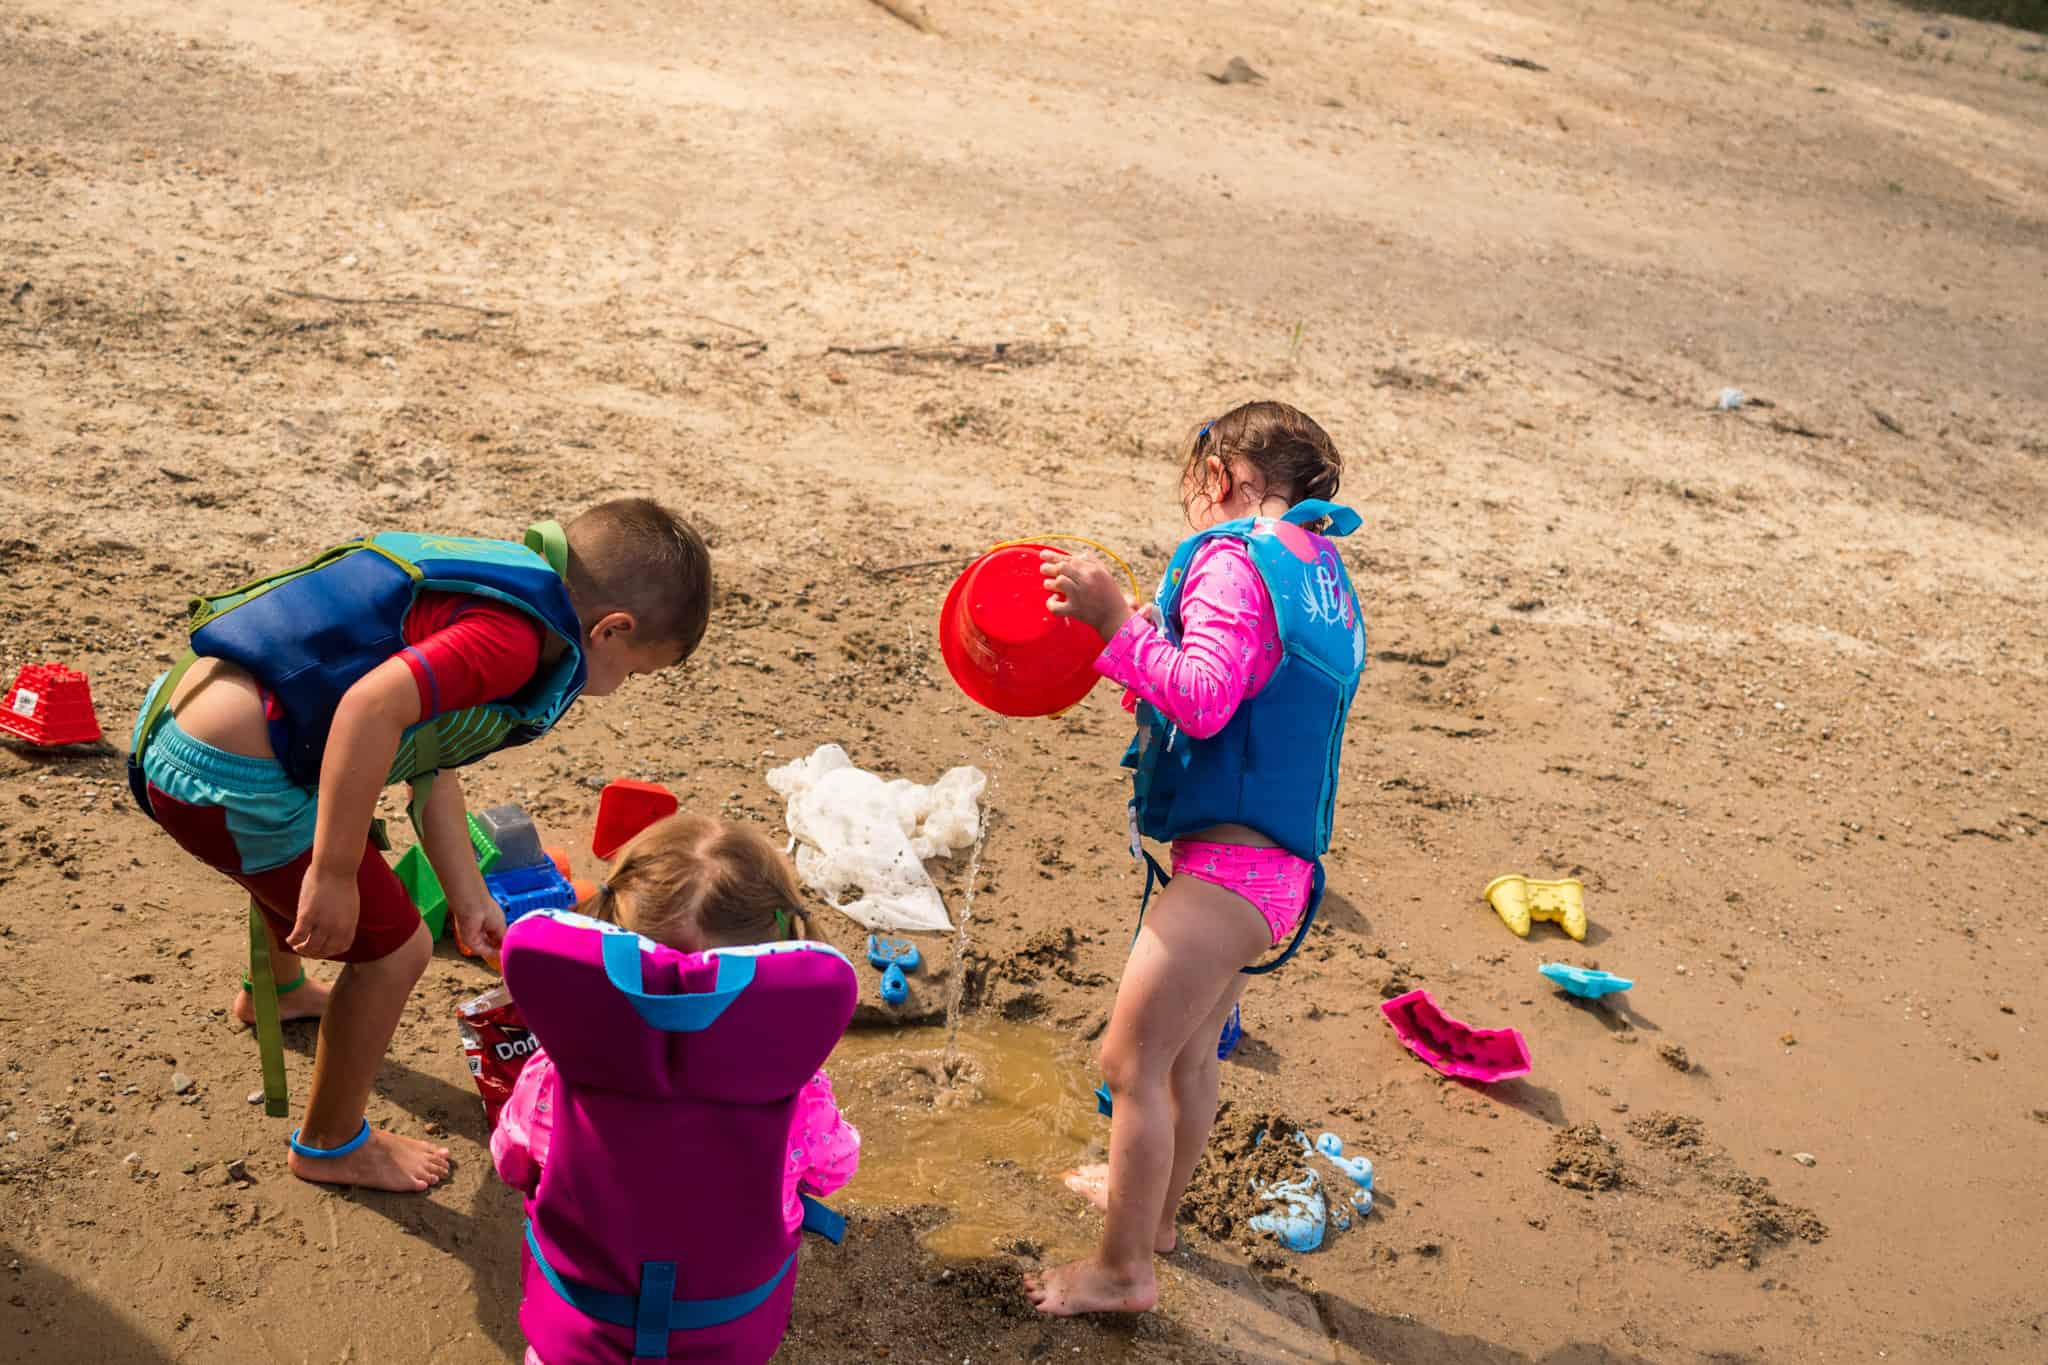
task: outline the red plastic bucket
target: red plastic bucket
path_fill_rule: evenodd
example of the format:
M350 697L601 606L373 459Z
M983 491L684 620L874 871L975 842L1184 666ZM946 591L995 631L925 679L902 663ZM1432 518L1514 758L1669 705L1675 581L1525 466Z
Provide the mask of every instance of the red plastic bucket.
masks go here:
M950 588L939 621L941 648L948 671L966 695L989 710L1011 717L1054 716L1083 700L1098 678L1092 667L1104 644L1094 629L1076 620L1054 616L1049 609L1041 554L1052 547L1029 541L998 546L969 564Z

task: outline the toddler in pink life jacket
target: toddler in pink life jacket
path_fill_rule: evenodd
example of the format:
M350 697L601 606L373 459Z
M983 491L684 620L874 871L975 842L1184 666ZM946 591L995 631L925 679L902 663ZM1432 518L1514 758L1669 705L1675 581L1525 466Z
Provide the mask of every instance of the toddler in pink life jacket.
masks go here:
M500 1179L527 1196L530 1224L521 1322L529 1341L527 1365L673 1358L659 1323L648 1341L648 1304L666 1313L686 1358L768 1359L786 1328L798 1230L824 1231L838 1220L812 1198L837 1191L857 1170L860 1136L838 1111L830 1082L815 1065L834 1045L852 1010L852 969L828 947L805 943L797 889L786 861L758 832L711 818L683 813L651 826L622 850L599 889L572 914L528 917L506 941L505 976L538 1041L502 1112L490 1144ZM672 1255L673 1226L716 1212L719 1227L747 1226L745 1241L765 1241L771 1275L735 1294L692 1290L687 1264L637 1258L637 1250ZM646 1247L628 1248L610 1233L647 1204L632 1191L666 1187L677 1141L705 1146L692 1163L691 1217L652 1222ZM646 1173L548 1172L572 1147L610 1168L627 1165L643 1146L657 1168ZM766 1170L761 1138L780 1149L773 1228L752 1227ZM788 1104L788 1126L744 1137L742 1121L763 1118L763 1102ZM658 1291L649 1291L648 1267L668 1276ZM682 991L656 995L657 978ZM713 1274L726 1270L712 1247Z

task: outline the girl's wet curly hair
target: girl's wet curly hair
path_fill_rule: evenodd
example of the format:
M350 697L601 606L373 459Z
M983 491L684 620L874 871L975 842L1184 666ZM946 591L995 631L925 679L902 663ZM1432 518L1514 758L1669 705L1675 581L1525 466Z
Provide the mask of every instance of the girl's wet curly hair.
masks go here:
M1334 499L1341 483L1342 458L1325 430L1311 418L1289 404L1270 400L1241 404L1201 427L1190 443L1183 470L1183 501L1190 509L1198 503L1216 503L1228 498L1241 466L1257 477L1268 495L1284 497L1291 504L1311 499ZM1220 485L1208 462L1213 456L1224 470Z

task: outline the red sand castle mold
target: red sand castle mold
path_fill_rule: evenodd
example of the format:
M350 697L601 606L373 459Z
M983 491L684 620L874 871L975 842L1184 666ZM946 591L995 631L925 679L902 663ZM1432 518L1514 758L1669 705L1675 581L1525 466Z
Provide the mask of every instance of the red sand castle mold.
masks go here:
M1382 1003L1381 1010L1403 1043L1421 1059L1444 1074L1488 1084L1528 1073L1534 1068L1524 1037L1514 1028L1475 1029L1444 1014L1425 990L1417 989Z
M608 860L634 836L655 822L676 813L679 808L678 798L662 785L628 780L614 780L601 793L591 847L594 856Z
M103 735L93 707L88 679L84 674L56 663L24 666L0 705L0 732L31 744L50 747L99 741Z

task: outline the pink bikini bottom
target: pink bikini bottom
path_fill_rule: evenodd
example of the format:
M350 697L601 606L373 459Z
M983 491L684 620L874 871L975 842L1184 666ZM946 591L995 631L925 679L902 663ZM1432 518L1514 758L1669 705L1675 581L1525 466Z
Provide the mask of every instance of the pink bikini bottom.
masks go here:
M1171 872L1174 877L1186 875L1241 896L1257 909L1269 926L1273 944L1278 945L1292 933L1306 907L1313 885L1314 865L1282 849L1178 839L1171 848Z

